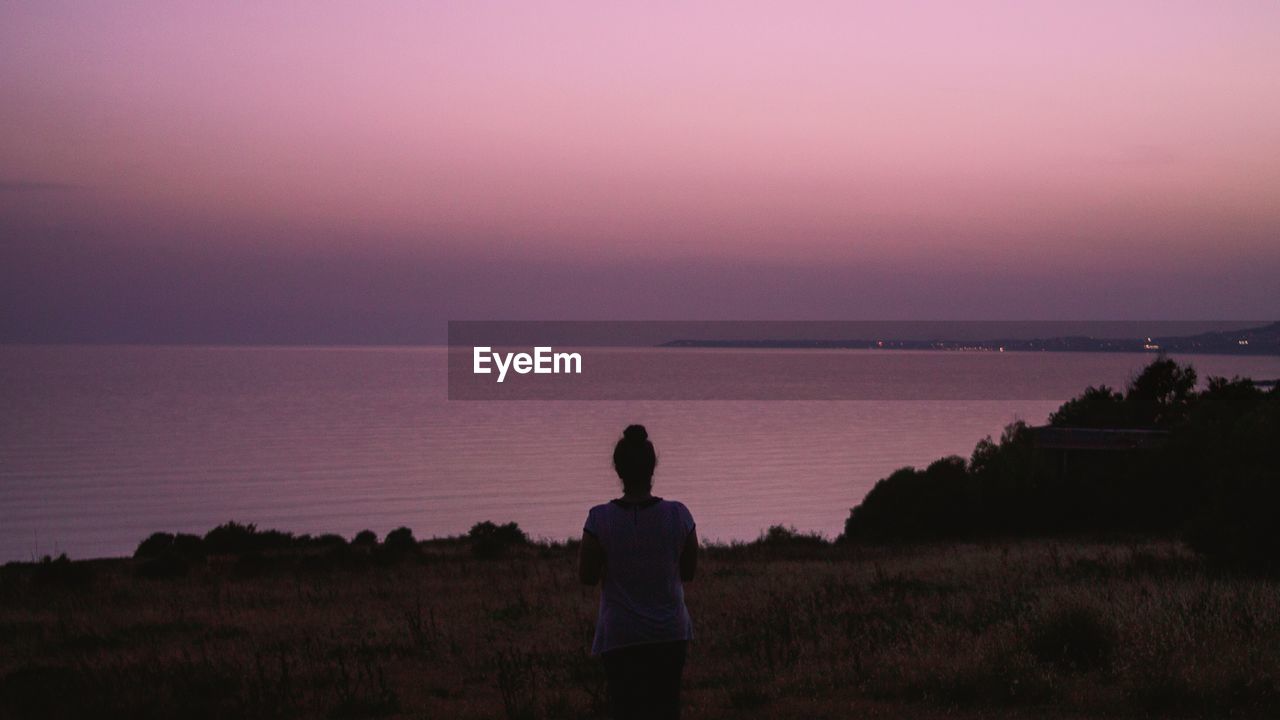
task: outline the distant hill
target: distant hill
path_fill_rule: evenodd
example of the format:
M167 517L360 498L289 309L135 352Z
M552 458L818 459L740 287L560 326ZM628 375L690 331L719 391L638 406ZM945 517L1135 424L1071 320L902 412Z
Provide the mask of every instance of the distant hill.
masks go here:
M1280 321L1244 330L1209 332L1188 336L1125 338L1096 338L1085 336L1074 336L1028 339L953 340L945 339L917 340L882 339L766 339L716 340L678 339L663 343L662 347L830 349L877 349L1024 352L1160 352L1192 354L1280 355Z

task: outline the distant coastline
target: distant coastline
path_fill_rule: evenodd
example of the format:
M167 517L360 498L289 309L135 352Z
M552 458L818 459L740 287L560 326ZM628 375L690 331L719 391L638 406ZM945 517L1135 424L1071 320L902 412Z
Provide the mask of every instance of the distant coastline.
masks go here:
M947 339L910 340L885 338L863 339L678 339L662 343L660 347L683 348L850 349L1016 352L1070 352L1216 354L1245 355L1280 355L1280 321L1257 327L1241 330L1209 332L1186 336L1123 338L1097 338L1086 336L1072 336L1026 339L955 340Z

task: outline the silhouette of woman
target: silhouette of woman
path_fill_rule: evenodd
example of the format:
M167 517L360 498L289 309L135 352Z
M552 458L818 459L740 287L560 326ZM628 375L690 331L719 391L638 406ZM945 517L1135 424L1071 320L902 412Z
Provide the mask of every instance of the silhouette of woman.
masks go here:
M657 457L643 425L629 425L614 448L613 466L624 487L622 497L591 508L584 527L579 560L580 581L590 586L601 582L600 604L591 654L601 656L607 676L610 711L614 719L646 718L679 718L681 678L693 625L684 601L683 584L695 576L698 546L694 520L684 504L651 495L652 479Z

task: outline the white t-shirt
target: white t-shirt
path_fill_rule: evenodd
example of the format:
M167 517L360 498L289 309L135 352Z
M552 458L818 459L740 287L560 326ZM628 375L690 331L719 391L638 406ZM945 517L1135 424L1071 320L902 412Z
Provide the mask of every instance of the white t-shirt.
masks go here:
M599 612L592 649L593 655L632 645L692 639L692 624L685 602L679 571L679 559L686 539L695 526L691 513L682 503L654 498L649 502L629 505L617 500L592 507L583 529L598 539L605 552L605 565L602 579Z

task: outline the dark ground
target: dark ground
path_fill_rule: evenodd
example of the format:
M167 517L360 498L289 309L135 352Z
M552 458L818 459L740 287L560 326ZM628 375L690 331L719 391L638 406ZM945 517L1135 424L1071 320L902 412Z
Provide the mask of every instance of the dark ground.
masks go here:
M685 677L685 718L1280 716L1280 582L1214 571L1177 543L1039 540L890 549L849 548L795 541L708 550L687 595L697 630ZM603 704L603 673L588 653L597 591L577 584L574 546L512 546L495 558L478 559L464 541L433 541L395 555L356 547L212 558L192 564L111 560L6 566L0 576L0 717L247 717L598 718Z

